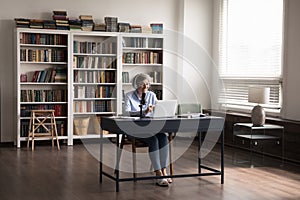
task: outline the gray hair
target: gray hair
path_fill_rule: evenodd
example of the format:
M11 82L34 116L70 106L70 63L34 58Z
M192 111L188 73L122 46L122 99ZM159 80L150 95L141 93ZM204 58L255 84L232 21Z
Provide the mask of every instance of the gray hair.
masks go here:
M142 73L140 73L136 75L135 76L133 79L132 84L133 88L137 89L143 82L144 80L148 80L148 81L150 85L151 78L148 74Z

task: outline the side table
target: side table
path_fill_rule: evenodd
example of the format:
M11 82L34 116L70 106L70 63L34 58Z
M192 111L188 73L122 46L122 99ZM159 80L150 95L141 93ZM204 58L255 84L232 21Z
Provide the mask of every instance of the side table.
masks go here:
M253 167L253 152L257 152L262 153L263 157L266 154L265 149L268 147L273 150L277 150L279 145L281 149L281 156L283 166L284 156L284 127L279 125L270 124L266 124L262 126L255 126L251 123L235 123L233 129L233 143L241 148L250 150L250 166Z

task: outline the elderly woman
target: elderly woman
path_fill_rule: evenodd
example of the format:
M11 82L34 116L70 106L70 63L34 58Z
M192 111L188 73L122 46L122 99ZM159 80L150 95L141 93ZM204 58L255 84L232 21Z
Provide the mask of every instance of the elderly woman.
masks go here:
M150 76L146 74L141 73L136 75L133 79L132 85L136 90L129 92L125 95L125 112L131 116L140 116L140 113L144 117L149 117L153 116L153 110L155 105L157 101L157 98L154 92L149 91L150 83ZM163 176L168 174L166 168L168 164L169 157L168 139L166 133L158 133L158 134L145 138L136 138L140 141L146 143L149 147L149 155L152 165L157 176ZM172 182L172 178L158 178L155 183L160 186L168 186ZM139 107L142 106L142 109ZM143 105L141 105L141 101Z

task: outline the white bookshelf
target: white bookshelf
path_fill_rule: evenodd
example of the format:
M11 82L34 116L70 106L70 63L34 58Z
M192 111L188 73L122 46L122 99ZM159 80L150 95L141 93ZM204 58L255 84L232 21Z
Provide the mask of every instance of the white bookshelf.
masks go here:
M67 145L73 145L73 140L80 139L87 139L100 138L99 132L100 126L98 121L98 129L94 125L100 116L108 116L122 114L122 99L123 93L133 89L131 85L132 78L138 73L144 72L153 77L154 72L159 74L159 78L152 79L151 88L154 92L161 91L157 98L162 98L163 82L163 48L164 38L162 34L125 33L113 32L68 31L40 29L31 29L17 28L15 32L16 34L16 59L17 93L17 132L16 143L17 147L21 147L21 142L27 140L26 125L30 119L30 108L44 108L47 106L62 106L64 109L64 113L55 117L58 122L63 121L64 134L59 135L59 139L67 141ZM48 90L65 90L65 96L64 100L40 101L24 99L24 91L46 91ZM59 69L65 69L66 80L58 82L54 82L32 81L34 72L37 71L45 71L52 68ZM46 50L53 52L65 51L64 58L57 60L45 60L45 54L42 59L36 58L33 60L29 57L23 56L30 51L40 53ZM57 43L38 44L30 42L24 42L28 36L33 37L33 35L47 37L47 36L64 37L65 41ZM138 55L147 55L152 60L137 61L130 63L124 61L124 54L129 54L131 53ZM82 131L78 124L83 125L81 119L85 119L90 118L88 132L79 133L78 130ZM128 72L128 83L123 83L122 72ZM21 75L27 74L27 82L21 81ZM104 137L115 137L115 134L104 134ZM141 41L143 45L133 43ZM64 79L61 76L58 80ZM24 107L27 112L24 114ZM154 55L159 58L154 59Z
M100 116L105 115L115 115L117 112L117 107L119 96L117 91L118 87L118 34L105 32L80 32L71 32L71 55L72 59L71 63L72 69L70 84L72 93L71 106L72 114L70 118L73 123L70 132L73 136L73 139L81 139L100 138L100 128L95 128L95 126L100 127ZM77 134L76 127L81 125L88 117L89 119L89 125L87 129L83 129L82 133ZM110 137L112 134L106 134L105 137Z
M68 118L70 110L68 108L68 89L67 74L69 63L68 64L69 41L70 39L68 31L24 29L16 29L16 47L17 79L17 140L16 138L17 147L21 147L21 141L26 141L28 132L31 109L54 109L56 117L59 139L67 140L69 138L68 131L69 120ZM57 76L52 76L55 70Z

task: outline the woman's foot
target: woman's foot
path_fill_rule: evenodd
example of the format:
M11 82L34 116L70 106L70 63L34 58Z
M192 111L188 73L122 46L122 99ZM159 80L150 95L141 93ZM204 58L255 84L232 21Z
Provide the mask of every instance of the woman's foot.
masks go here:
M163 176L167 176L168 175L167 172L166 168L162 168L161 172L162 171ZM169 184L171 184L173 182L172 178L166 178Z
M157 185L163 187L168 187L169 185L169 184L166 178L162 178L164 179L157 179L156 182Z
M160 179L156 179L156 184L159 186L164 187L168 187L169 185L169 183L167 179L165 178L158 178ZM156 176L161 177L159 176L163 176L163 174L161 170L157 170L156 172L155 170Z

